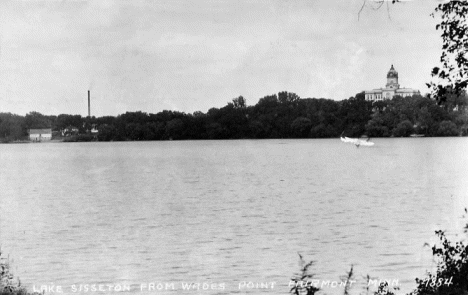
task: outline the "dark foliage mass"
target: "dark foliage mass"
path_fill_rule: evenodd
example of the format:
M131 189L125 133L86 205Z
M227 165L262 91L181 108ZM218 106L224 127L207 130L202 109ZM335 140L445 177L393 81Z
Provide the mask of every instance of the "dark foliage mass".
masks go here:
M427 84L432 90L433 95L440 102L444 102L449 96L456 96L465 91L468 85L468 58L467 54L468 50L468 1L447 1L438 5L432 15L440 17L440 22L436 25L436 29L441 31L442 45L442 50L439 67L434 67L432 71L432 75L437 80Z
M0 295L33 295L33 293L29 292L21 285L21 281L12 274L10 270L11 269L9 259L6 257L2 256L2 252L0 248Z
M468 245L462 241L450 241L442 230L439 230L435 232L439 239L439 244L432 247L433 256L437 262L437 269L433 272L428 272L425 278L416 278L417 288L409 295L464 295L468 294ZM468 223L465 227L465 234L467 233L468 227ZM465 215L468 211L465 207Z
M436 233L440 240L441 245L435 245L432 249L434 257L438 260L438 264L436 272L427 274L426 278L420 279L416 279L417 287L411 294L414 295L430 295L455 294L459 295L464 294L468 294L468 247L462 242L456 242L454 243L448 240L444 232L439 230Z
M337 137L341 134L351 137L366 135L373 137L404 137L416 133L428 136L455 136L468 134L468 116L466 111L468 100L466 95L448 98L441 106L434 100L420 96L406 97L396 97L391 100L374 102L366 101L362 92L353 97L340 101L313 98L301 99L297 94L286 92L262 97L255 106L247 106L245 99L241 96L234 99L222 108L211 108L207 113L197 112L190 114L174 111L163 111L156 114L150 114L143 112L129 112L117 116L91 117L63 114L56 116L46 116L34 111L23 117L8 113L0 113L0 140L5 141L14 141L26 138L28 128L52 128L56 138L60 137L67 141L115 141L209 139L240 139L249 138L253 139L274 138L326 138Z

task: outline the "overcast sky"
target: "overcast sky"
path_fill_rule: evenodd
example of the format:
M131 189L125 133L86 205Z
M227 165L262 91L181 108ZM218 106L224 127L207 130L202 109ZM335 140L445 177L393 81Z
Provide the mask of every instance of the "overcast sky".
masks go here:
M242 94L250 105L256 104L261 97L281 91L293 92L304 98L312 97L339 100L348 98L363 90L383 87L386 82L386 74L392 63L398 72L400 85L428 92L425 84L430 78L430 70L439 60L441 44L440 33L435 30L436 20L429 15L438 3L434 0L414 0L374 10L377 4L370 2L357 19L363 0L166 0L143 1L77 0L13 1L1 0L0 5L0 112L10 112L23 115L33 110L46 114L87 114L87 90L91 89L92 103L92 116L115 115L129 111L159 112L165 109L192 112L199 110L205 112L212 107L220 107Z

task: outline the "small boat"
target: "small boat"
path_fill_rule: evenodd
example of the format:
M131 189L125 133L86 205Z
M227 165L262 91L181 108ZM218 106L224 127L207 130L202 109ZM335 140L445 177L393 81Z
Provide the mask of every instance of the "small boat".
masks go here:
M363 146L373 146L374 144L374 143L367 140L362 140L357 138L341 137L340 136L341 141L347 143L352 143L356 145L358 147L362 145Z
M425 135L423 134L411 134L410 137L425 137Z

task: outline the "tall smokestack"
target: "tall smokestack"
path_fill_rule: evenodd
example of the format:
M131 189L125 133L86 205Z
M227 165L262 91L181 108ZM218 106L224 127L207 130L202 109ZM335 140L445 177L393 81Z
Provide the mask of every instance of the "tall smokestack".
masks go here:
M88 117L92 116L90 114L90 90L88 90Z

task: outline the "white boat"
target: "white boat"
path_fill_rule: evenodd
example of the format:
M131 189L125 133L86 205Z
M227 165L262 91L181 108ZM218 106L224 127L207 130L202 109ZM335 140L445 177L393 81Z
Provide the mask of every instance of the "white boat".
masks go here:
M362 140L357 138L341 137L340 136L341 141L347 143L352 143L356 145L357 146L373 146L374 144L375 143L366 140Z
M358 139L355 139L347 137L341 137L341 141L348 143L353 143Z

